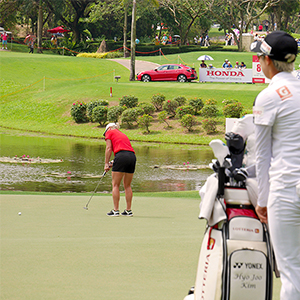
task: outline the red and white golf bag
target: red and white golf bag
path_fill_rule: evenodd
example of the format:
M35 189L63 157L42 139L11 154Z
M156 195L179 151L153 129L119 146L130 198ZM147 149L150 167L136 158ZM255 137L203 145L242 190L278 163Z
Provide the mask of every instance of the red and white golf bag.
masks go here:
M242 163L245 146L245 140L239 134L231 133L226 134L227 146L221 140L214 140L210 144L218 160L213 160L211 166L215 173L208 178L200 194L202 199L199 218L207 219L207 226L202 243L199 258L195 285L184 300L272 300L273 268L273 254L267 226L261 223L256 214L254 208L255 204L256 184L255 178L248 178L248 171L242 168Z

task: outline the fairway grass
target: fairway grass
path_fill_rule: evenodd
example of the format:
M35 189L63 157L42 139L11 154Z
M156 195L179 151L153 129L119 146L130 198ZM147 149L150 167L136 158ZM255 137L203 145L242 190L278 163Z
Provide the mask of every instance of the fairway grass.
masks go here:
M205 228L205 220L198 220L199 206L199 197L181 197L175 198L134 196L133 205L134 217L107 217L105 213L112 208L111 196L94 196L87 211L83 209L89 197L70 195L32 195L0 194L1 222L1 242L0 246L1 264L1 290L0 299L29 300L52 300L103 299L108 300L123 299L149 300L157 299L168 300L183 299L190 287L194 285L200 245ZM275 279L273 300L279 300L280 279ZM121 208L124 208L125 200L121 197Z
M0 84L0 126L13 129L63 135L93 138L102 138L103 128L99 128L99 124L94 123L76 124L69 115L72 104L78 101L88 102L101 99L109 100L110 106L119 105L119 99L125 95L133 95L139 98L139 102L150 102L153 95L159 93L165 95L168 100L180 95L189 99L197 97L201 97L204 101L212 98L216 100L219 110L219 120L220 132L212 136L207 136L199 124L194 132L189 133L182 126L175 126L170 130L166 130L166 126L155 121L150 129L150 134L143 134L143 130L138 128L130 129L122 128L131 140L138 141L197 144L208 144L211 139L222 137L224 129L224 117L222 117L223 99L237 99L243 104L246 110L250 111L256 95L263 89L265 85L212 83L202 83L154 82L146 83L129 81L129 70L117 63L109 60L49 55L7 52L0 52L1 79ZM197 53L189 54L185 53L181 55L190 65L197 64ZM119 83L115 82L114 75L121 75ZM160 57L152 57L154 61ZM112 97L109 96L112 88Z

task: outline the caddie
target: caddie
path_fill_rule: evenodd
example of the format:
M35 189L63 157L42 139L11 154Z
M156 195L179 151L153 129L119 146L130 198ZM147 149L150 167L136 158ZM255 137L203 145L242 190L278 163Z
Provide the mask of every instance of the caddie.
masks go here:
M263 72L271 81L268 87L258 94L253 109L255 128L256 154L256 168L258 184L258 199L256 211L261 221L269 224L270 232L282 284L280 300L300 300L300 81L291 74L298 51L298 45L292 36L282 31L274 31L266 36L265 41L256 41L251 44L251 51L256 52Z

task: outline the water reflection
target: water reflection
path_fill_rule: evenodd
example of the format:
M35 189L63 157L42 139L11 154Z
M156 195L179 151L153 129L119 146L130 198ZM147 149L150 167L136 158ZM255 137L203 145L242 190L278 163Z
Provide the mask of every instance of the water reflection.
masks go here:
M99 178L81 178L85 174L97 176L103 173L105 144L103 140L97 141L88 141L69 138L11 135L7 134L0 134L1 148L0 157L6 156L10 157L26 155L37 157L64 160L60 163L50 164L18 164L0 163L0 189L6 189L28 191L61 192L89 192L93 191L98 182ZM174 149L163 149L156 145L137 145L133 144L137 157L137 164L136 171L132 186L134 192L180 191L189 190L198 190L211 172L210 170L193 171L189 170L175 170L156 168L150 168L155 165L182 165L187 162L196 165L207 165L213 157L212 150L200 150L195 147L187 150L179 146ZM98 192L111 192L111 173L109 172L99 186ZM44 176L54 172L72 175L65 177Z

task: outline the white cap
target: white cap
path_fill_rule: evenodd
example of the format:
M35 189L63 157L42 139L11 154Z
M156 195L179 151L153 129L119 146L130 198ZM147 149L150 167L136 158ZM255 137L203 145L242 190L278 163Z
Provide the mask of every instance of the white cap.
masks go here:
M105 131L103 135L105 136L105 134L107 131L109 129L114 127L115 128L119 128L119 127L118 123L110 123L108 124L107 125Z

